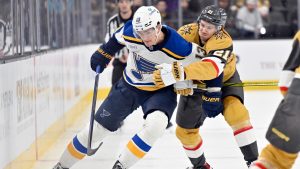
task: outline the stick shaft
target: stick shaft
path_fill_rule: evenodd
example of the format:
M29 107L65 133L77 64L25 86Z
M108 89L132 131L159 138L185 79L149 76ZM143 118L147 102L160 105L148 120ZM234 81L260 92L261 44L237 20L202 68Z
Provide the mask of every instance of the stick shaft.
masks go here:
M91 146L92 142L93 129L94 123L94 118L96 105L97 97L98 85L99 77L100 67L98 66L96 70L96 73L94 87L92 103L92 106L90 118L89 133L88 138L87 155L89 155L89 156L94 154L97 150L98 149L93 150Z

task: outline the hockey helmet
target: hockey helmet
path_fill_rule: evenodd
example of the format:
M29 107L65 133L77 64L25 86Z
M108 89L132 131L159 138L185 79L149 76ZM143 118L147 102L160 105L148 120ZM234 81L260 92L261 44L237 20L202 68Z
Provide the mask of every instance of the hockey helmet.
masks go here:
M157 25L161 23L161 16L159 11L153 6L143 6L139 8L138 8L133 17L132 25L135 32L139 31L143 31L152 28L156 28Z
M204 8L201 13L197 20L199 24L200 20L203 20L217 26L219 28L224 27L226 22L227 16L227 15L224 9L218 7L214 5L212 5Z

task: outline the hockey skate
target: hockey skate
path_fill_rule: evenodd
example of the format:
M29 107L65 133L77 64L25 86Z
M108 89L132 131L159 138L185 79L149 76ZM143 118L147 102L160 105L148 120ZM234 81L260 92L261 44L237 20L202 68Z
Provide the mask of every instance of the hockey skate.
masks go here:
M185 169L213 169L206 161L205 164L203 166L195 167L197 168L193 167L189 167Z
M246 162L247 167L250 168L250 167L252 163L253 162L247 161L249 162Z
M63 168L59 162L52 168L55 169L69 169L67 168Z
M118 161L117 160L112 169L125 169L122 164Z
M171 122L169 122L166 128L166 129L170 129L173 125L173 123Z

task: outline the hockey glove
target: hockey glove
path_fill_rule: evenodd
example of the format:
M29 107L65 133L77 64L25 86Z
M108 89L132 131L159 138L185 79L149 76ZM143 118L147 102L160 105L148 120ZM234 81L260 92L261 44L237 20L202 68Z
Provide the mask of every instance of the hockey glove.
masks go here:
M221 88L222 86L223 74L222 72L219 76L214 79L210 80L206 80L205 82L207 89L207 91L203 94L202 98L203 102L202 107L205 114L210 118L215 117L220 114L223 110L223 106L221 98L222 96Z
M100 47L98 50L94 52L94 53L91 57L90 61L90 65L92 69L92 70L96 71L97 66L100 65L100 72L98 73L102 73L103 71L106 67L110 61L111 60L111 56L110 58L108 57L109 55L104 52Z
M221 91L217 92L210 92L206 91L202 96L203 104L202 102L202 107L204 112L209 118L213 118L219 115L223 110L223 104L221 99L222 95L222 93Z
M174 85L174 89L177 94L184 95L184 96L193 95L193 81L191 80L186 80L184 81L180 81L175 83Z
M177 82L178 81L183 81L184 79L184 70L182 64L179 62L173 62L173 64L167 64L165 63L155 66L156 69L159 69L153 72L153 79L156 86L161 88L162 87L168 86Z

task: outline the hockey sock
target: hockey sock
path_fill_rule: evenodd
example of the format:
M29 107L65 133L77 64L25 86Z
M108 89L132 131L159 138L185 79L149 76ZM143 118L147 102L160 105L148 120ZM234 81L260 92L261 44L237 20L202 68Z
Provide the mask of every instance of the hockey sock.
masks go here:
M254 135L254 133L253 128L251 124L248 124L248 125L234 131L234 135L237 143L240 148L242 153L243 153L245 161L247 162L247 165L254 161L258 158L258 149L256 139Z
M165 130L168 123L168 119L166 115L162 112L158 111L153 112L147 116L144 127L141 131L137 134L128 142L127 146L120 155L118 160L119 160L122 165L126 168L129 168L146 155L146 154L151 148L157 139L162 136Z
M241 151L244 156L244 160L246 161L248 166L254 161L257 160L258 156L258 150L257 143L256 141L248 145L241 147L240 146Z
M64 152L60 159L60 164L61 162L62 167L66 168L70 168L72 166L78 161L82 159L86 156L87 150L87 148L80 143L77 137L78 136L75 136L72 141L68 144L67 148Z
M84 129L79 132L68 145L66 149L62 155L59 161L62 167L67 168L71 168L74 164L82 159L86 156L87 150L88 137L89 129L89 125L87 125ZM92 143L96 143L96 145L100 141L109 134L112 133L106 129L101 125L95 121L94 126L93 135L92 139Z
M202 166L204 165L206 161L203 150L203 145L202 147L203 141L201 140L199 144L195 147L191 148L192 147L187 147L183 146L186 153L190 160L193 165L193 166L197 167L198 166Z

